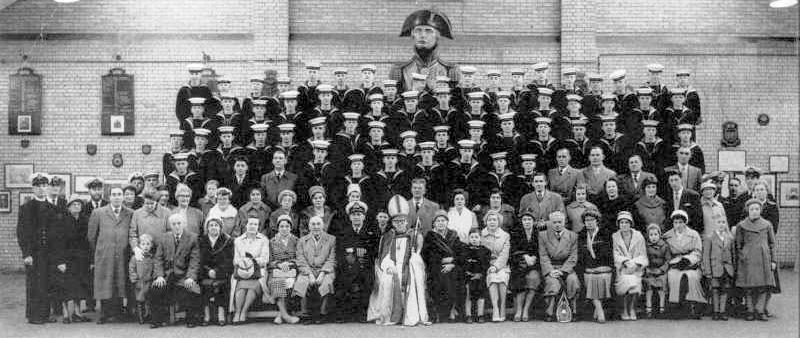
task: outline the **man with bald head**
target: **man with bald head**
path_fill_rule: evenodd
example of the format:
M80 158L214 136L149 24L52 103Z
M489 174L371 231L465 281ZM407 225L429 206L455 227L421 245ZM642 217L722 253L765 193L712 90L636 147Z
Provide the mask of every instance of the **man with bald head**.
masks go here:
M540 232L538 237L539 245L539 257L541 268L541 272L544 277L544 288L543 295L546 299L547 305L545 321L551 322L555 320L554 308L556 299L561 293L562 287L566 287L566 292L573 310L575 311L575 297L580 288L580 282L574 270L578 260L578 235L565 228L566 217L562 211L553 211L549 216L547 230Z

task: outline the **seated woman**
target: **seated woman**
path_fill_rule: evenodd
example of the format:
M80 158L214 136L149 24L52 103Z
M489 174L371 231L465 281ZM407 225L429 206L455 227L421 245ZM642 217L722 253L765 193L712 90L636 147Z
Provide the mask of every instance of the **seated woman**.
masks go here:
M300 213L300 237L308 233L308 220L314 216L320 216L323 220L323 231L329 233L334 234L336 229L330 229L334 219L335 220L339 218L335 217L336 212L326 205L327 195L323 187L319 186L311 186L308 191L309 197L311 201L311 205L303 209Z
M206 219L218 219L222 221L222 232L230 236L234 231L236 219L238 213L236 208L231 203L232 192L226 188L219 188L216 193L216 204L205 214L207 215Z
M593 318L599 323L605 323L605 312L603 306L603 301L612 297L611 289L612 281L612 271L613 257L609 232L599 225L600 213L594 210L587 210L582 217L582 222L586 227L578 234L579 270L583 271L584 282L586 290L586 298L592 301L594 308Z
M510 235L506 232L499 228L503 217L500 213L490 210L484 217L485 228L481 231L481 244L486 247L491 251L490 267L488 269L486 282L488 286L490 298L493 309L492 322L498 322L505 321L505 304L507 287L510 276L510 269L508 265L508 261L510 248Z
M274 318L274 324L288 323L293 324L298 322L299 318L291 315L287 309L286 299L290 296L297 275L296 262L297 237L291 234L292 225L292 221L290 217L286 215L281 215L277 221L277 233L270 241L270 248L271 258L268 266L270 273L268 284L272 296L276 301L280 314Z
M669 246L672 258L669 262L669 269L667 274L669 301L672 304L688 305L690 318L697 319L702 319L695 307L696 303L706 303L701 283L701 274L699 265L701 258L702 243L700 235L694 230L688 227L688 214L682 210L676 210L669 216L674 228L664 234L664 239Z
M234 277L231 288L235 291L230 308L234 312L233 325L239 325L246 321L247 312L259 295L263 294L262 300L268 303L269 297L266 293L266 273L265 268L269 261L270 256L269 249L269 241L266 236L258 232L259 222L258 218L249 218L245 228L245 233L234 240Z
M566 228L576 233L582 232L584 225L582 221L582 217L587 210L592 210L597 211L598 209L596 205L588 201L588 186L584 183L578 183L575 187L574 193L575 195L575 200L566 206L566 213L568 222Z
M324 221L318 216L313 216L309 221L309 234L299 239L297 247L297 269L299 273L294 286L294 291L301 299L301 310L304 322L319 324L324 322L328 314L328 301L333 292L333 285L335 274L336 237L322 231Z
M447 228L448 220L446 211L439 210L434 217L432 228L425 236L422 249L422 256L425 262L428 278L427 283L431 301L431 308L436 310L434 314L434 322L441 322L447 320L451 322L455 320L455 311L463 316L463 273L461 267L463 263L459 260L462 244L455 231Z
M295 204L297 201L297 194L291 190L284 190L279 193L278 198L279 208L275 210L270 214L267 235L271 239L277 231L277 220L279 216L286 215L291 218L293 227L291 232L297 237L302 237L301 231L299 225L299 214L294 209Z
M259 219L259 228L258 232L266 235L268 226L269 218L272 211L270 207L262 201L262 190L258 187L253 187L248 192L249 201L239 208L236 220L236 226L231 235L234 239L245 232L245 227L249 218L255 218Z
M511 269L510 288L515 294L515 315L513 320L517 322L521 321L526 322L530 319L529 313L536 290L538 290L541 283L541 276L539 271L538 250L538 233L535 228L535 223L534 216L530 213L526 212L520 216L521 224L512 229L511 236Z
M199 238L201 268L200 279L204 304L204 326L211 323L213 314L217 312L216 324L220 326L226 326L226 315L229 302L229 295L230 289L229 282L233 271L234 241L230 236L222 231L222 221L213 217L206 222L205 235Z
M616 294L623 297L623 312L621 316L622 320L637 320L636 309L638 298L642 291L642 277L645 269L648 265L647 251L644 238L639 231L633 230L633 217L631 213L624 211L619 213L617 222L619 230L612 235L614 262L616 269L616 281L615 286Z

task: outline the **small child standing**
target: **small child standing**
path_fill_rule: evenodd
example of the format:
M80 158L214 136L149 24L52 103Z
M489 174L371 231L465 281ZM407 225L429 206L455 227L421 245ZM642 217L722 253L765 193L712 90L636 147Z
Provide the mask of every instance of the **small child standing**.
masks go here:
M466 298L465 296L465 322L470 323L476 321L480 323L485 323L484 313L485 299L488 294L488 290L486 280L486 272L489 268L491 256L491 251L487 248L481 245L480 229L474 228L469 231L468 237L469 243L464 248L462 253L465 264ZM477 315L473 317L473 302L477 304Z
M714 312L711 320L720 320L727 321L726 308L727 298L728 292L731 287L734 274L733 259L733 237L728 228L726 217L718 217L713 230L703 241L702 260L701 268L704 276L710 281L710 285L712 292L712 300Z
M143 258L139 260L132 256L129 263L129 278L131 282L135 287L135 291L137 306L137 312L139 324L144 324L149 316L152 312L152 307L148 305L149 292L152 284L155 278L154 273L154 263L155 249L153 245L153 238L147 234L143 234L139 237L138 246L141 250Z
M656 224L651 224L647 226L647 238L648 240L646 248L649 264L645 270L645 274L643 280L643 286L646 291L645 304L646 314L647 318L653 318L652 301L654 291L658 292L659 302L658 316L664 316L666 297L665 291L667 280L668 263L671 259L671 253L667 244L662 238L661 227Z

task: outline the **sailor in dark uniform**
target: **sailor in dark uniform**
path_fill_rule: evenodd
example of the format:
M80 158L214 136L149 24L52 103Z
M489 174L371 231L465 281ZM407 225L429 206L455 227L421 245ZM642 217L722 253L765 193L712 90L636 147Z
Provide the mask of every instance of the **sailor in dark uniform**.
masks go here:
M704 173L706 172L706 168L704 158L704 154L700 146L695 142L692 139L694 132L694 125L686 123L677 125L677 142L673 144L670 154L670 165L677 162L677 158L675 155L680 148L688 148L691 152L690 158L688 163L693 166L697 167Z
M360 136L358 132L359 113L353 112L342 113L344 120L342 128L333 138L330 149L329 159L332 163L339 164L356 151Z
M622 124L619 120L622 115L617 110L617 96L612 93L604 93L601 97L601 108L597 114L590 118L587 133L587 137L591 139L598 139L603 136L602 121L602 117L615 116L618 118L618 125Z
M359 120L359 131L363 137L362 142L369 139L369 131L370 133L369 123L375 121L385 122L390 117L388 108L386 107L383 94L379 93L369 95L368 100L368 104L366 112L361 117Z
M292 80L290 77L286 76L278 76L276 79L277 93L278 91L279 95L286 92L296 90L296 89L291 86Z
M309 161L303 164L302 169L297 172L301 186L306 188L316 186L321 186L330 192L335 177L338 170L334 164L328 160L328 156L330 143L327 141L313 141L313 158ZM308 205L311 201L305 201L304 205Z
M175 154L188 151L188 149L184 147L183 140L184 134L184 130L178 129L174 129L176 130L171 130L169 135L170 139L170 150L162 156L162 175L166 176L167 175L174 170L173 157Z
M487 108L488 111L495 111L497 108L497 93L503 90L501 84L502 79L502 75L500 71L495 69L487 70L487 75L488 84L484 90L487 94L489 98Z
M244 98L242 102L242 109L243 119L246 120L253 116L253 100L257 100L262 98L264 84L264 80L262 76L252 76L249 81L250 87L250 91L247 97Z
M448 87L438 87L433 91L438 102L438 105L428 110L428 117L432 122L431 126L447 124L448 118L451 114L456 114L460 113L456 108L451 105L451 89ZM433 140L433 136L431 132L430 139L427 139L424 132L416 128L414 129L422 134L421 138L425 140Z
M280 112L271 118L273 127L269 131L268 139L271 145L279 140L279 132L276 126L285 123L295 123L295 120L299 112L297 109L299 92L295 90L289 90L280 93L278 96L281 104L281 108Z
M403 105L398 109L390 112L390 116L386 121L386 139L394 145L399 146L400 139L399 138L400 133L412 129L411 126L414 115L418 112L419 92L411 90L402 93Z
M419 155L417 152L417 139L418 133L413 130L408 130L400 133L400 148L398 154L398 167L404 171L411 173L411 171L419 160Z
M634 108L623 114L622 125L620 131L626 135L635 142L642 138L642 126L641 122L644 120L655 120L663 122L663 119L660 112L653 106L654 102L653 90L647 86L636 90L637 91L638 105Z
M489 113L486 109L486 105L489 98L483 91L479 92L472 92L468 94L469 102L469 120L480 120L485 122L484 131L484 135L494 135L500 131L499 120L497 115Z
M387 110L391 110L396 106L401 105L402 100L398 97L397 80L384 80L382 83L383 87L384 101L384 105Z
M603 93L602 86L604 78L601 74L595 73L588 73L586 77L588 81L588 91L583 96L582 112L590 119L594 116L599 113L600 108L601 97Z
M523 196L528 193L534 191L533 182L533 178L537 171L536 163L537 161L537 155L528 153L520 155L521 167L521 171L518 177L524 186L520 188L520 196Z
M439 37L453 39L450 21L444 13L433 9L416 10L406 18L401 31L400 37L412 37L414 44L414 55L410 60L393 66L389 73L389 78L397 81L399 92L407 91L412 88L412 82L411 73L417 73L427 75L428 88L434 88L436 76L447 76L456 84L460 79L460 73L457 65L440 59L437 51Z
M330 196L329 201L336 210L342 210L347 203L348 199L345 194L348 186L354 184L359 186L365 198L361 200L368 201L371 196L372 190L370 184L370 175L365 171L364 154L353 154L348 157L349 164L349 170L347 175L341 175L342 170L335 175L330 175L331 183L329 194Z
M367 139L362 143L358 145L357 153L363 154L364 158L365 172L372 174L378 171L383 166L380 162L381 155L383 149L391 148L391 144L384 138L386 125L383 121L372 121L368 123L369 134Z
M580 170L588 165L588 152L590 149L592 141L586 136L588 120L584 119L582 120L571 120L570 122L572 126L572 137L562 142L563 146L569 150L571 159L569 165Z
M501 132L495 135L492 142L492 152L505 152L509 153L509 168L515 168L518 164L516 161L515 156L520 153L520 149L526 144L526 140L515 128L514 120L515 112L499 115Z
M539 90L543 88L547 88L554 91L555 89L554 85L548 79L549 62L540 62L532 65L533 73L533 81L527 85L528 91L521 95L520 101L517 108L518 112L524 112L537 109L539 108L539 102L538 100Z
M336 322L360 322L365 323L367 319L367 311L374 278L373 264L377 255L379 239L379 228L371 221L367 221L367 213L368 207L364 202L355 201L347 204L344 210L349 217L336 236L336 246L337 276L335 286L338 309Z
M468 122L468 135L467 139L475 143L472 149L475 158L482 167L487 170L491 167L491 160L490 156L491 151L489 142L484 138L485 122L480 120L472 120Z
M234 159L240 156L246 156L247 153L243 147L234 143L234 127L230 126L219 126L220 140L220 144L216 150L219 153L224 164L221 168L222 172L220 173L223 178L231 176L234 163Z
M702 120L700 98L695 88L691 85L690 80L691 72L687 69L681 69L676 72L676 77L677 85L675 89L684 89L686 94L684 104L696 114L697 118L697 124L699 124Z
M345 95L350 88L347 84L348 69L343 67L336 67L333 72L334 77L333 92L333 103L338 109L343 110L347 110L344 106Z
M177 205L177 201L175 197L175 192L178 184L186 184L192 191L190 205L195 206L197 201L204 194L204 183L201 178L196 172L189 170L188 153L178 153L173 156L175 170L170 173L166 178L166 186L168 187L171 205Z
M508 168L508 152L499 152L491 155L493 162L493 169L488 176L488 184L485 191L489 192L496 188L501 191L504 202L508 204L517 210L519 205L519 201L522 196L521 192L524 191L524 186L523 181ZM488 205L488 198L490 194L487 194L485 200L477 201L482 205Z
M218 125L223 126L231 126L238 127L242 120L240 111L237 105L238 98L228 93L222 94L219 98L222 108L214 117L217 121Z
M652 90L652 104L656 109L661 110L665 109L669 104L668 89L662 82L661 76L665 68L663 65L657 63L647 64L648 80L644 85Z
M203 64L191 64L188 67L190 77L188 83L180 88L177 95L175 111L176 117L178 121L182 121L188 118L192 117L191 109L190 98L199 97L205 99L204 103L206 112L215 114L221 108L218 101L214 99L212 91L201 81L201 73L203 68Z
M620 113L634 108L639 104L635 93L633 87L629 85L626 76L626 71L622 68L611 73L609 77L613 82L614 89L613 93L617 96L617 105L615 110Z
M244 148L248 159L249 171L248 176L253 178L260 177L268 172L271 167L270 147L267 143L267 133L269 126L265 124L255 124L251 126L253 134L253 141Z
M625 157L626 152L624 148L624 135L618 132L617 131L617 124L618 116L612 115L608 115L604 116L601 116L602 129L603 133L601 137L593 141L593 145L600 147L605 155L604 165L610 169L618 173L622 173L627 172L627 167Z
M270 147L270 152L268 156L269 163L268 172L272 170L272 154L279 149L284 152L286 159L286 170L294 173L298 172L301 166L306 162L312 158L313 154L309 154L306 149L305 149L295 142L295 135L296 125L291 123L285 123L278 126L280 134L280 141L277 145Z
M664 143L662 138L658 136L658 127L661 122L657 120L648 119L642 121L642 126L643 136L636 144L634 153L640 156L643 161L643 170L654 174L658 177L662 177L664 168L668 165L667 159L671 156L668 154L670 149L666 143Z
M195 144L194 153L197 158L197 172L201 180L205 182L212 179L220 182L224 176L225 164L220 153L216 149L216 147L210 147L210 143L211 131L203 128L196 128L194 131L194 142Z
M475 81L475 75L477 72L477 68L472 66L463 66L459 68L462 76L460 81L457 86L453 89L451 103L454 107L463 111L470 110L468 94L475 92L482 92L482 90Z
M206 99L201 97L189 98L191 105L191 116L186 118L181 122L180 129L184 130L184 137L183 144L189 148L194 148L194 129L199 128L204 128L213 131L209 139L209 145L214 148L217 146L218 138L217 132L218 122L214 119L209 118L205 116L205 109Z
M525 84L525 71L520 68L516 68L511 70L511 76L513 85L510 90L511 96L511 108L518 112L519 112L520 102L522 96L524 92L529 91Z
M436 152L435 143L431 141L419 142L419 162L415 164L416 165L409 170L413 180L413 178L425 178L427 182L426 188L431 189L432 169L437 162L434 160ZM435 191L425 189L428 191L433 192Z
M559 126L560 130L558 131L553 130L553 136L562 141L572 137L572 121L581 120L588 120L588 116L583 113L583 101L590 96L581 96L577 94L567 94L566 98L567 100L567 110L562 119L562 125Z
M563 82L561 86L555 90L552 99L552 106L556 108L559 111L565 111L568 103L566 96L572 94L583 95L581 89L576 86L577 75L579 70L574 67L564 67L562 70L562 80Z
M374 174L371 179L372 180L374 196L372 196L372 200L367 202L373 204L375 208L386 205L392 196L398 194L404 196L410 196L410 188L411 178L409 173L404 171L398 167L398 150L389 148L382 151L382 155L383 168Z
M669 92L671 104L665 111L665 115L671 117L671 126L676 126L680 124L688 124L697 125L699 121L699 114L688 107L684 103L686 99L686 90L677 88Z
M306 80L296 88L300 94L298 98L298 111L306 111L314 108L318 103L318 99L316 91L316 87L320 85L321 83L318 76L322 65L318 62L308 62L306 65Z
M438 125L433 127L434 135L434 139L433 143L434 147L434 161L439 162L449 162L458 157L458 150L450 143L450 127L446 125Z
M475 148L477 145L473 140L461 140L458 142L459 148L459 158L452 161L452 165L448 167L449 171L448 184L448 196L454 189L463 189L469 193L469 205L475 205L474 201L482 199L481 195L481 191L485 189L487 171L483 166L479 164L474 155ZM488 189L483 195L488 202ZM437 179L441 175L436 175Z

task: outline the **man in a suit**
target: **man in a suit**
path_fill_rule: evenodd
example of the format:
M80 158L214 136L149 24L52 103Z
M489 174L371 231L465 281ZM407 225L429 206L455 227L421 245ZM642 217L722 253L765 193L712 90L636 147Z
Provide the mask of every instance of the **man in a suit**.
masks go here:
M337 317L337 322L351 321L356 322L366 322L366 311L369 304L369 299L372 288L374 259L377 253L379 237L379 230L374 223L366 221L367 205L360 201L354 201L346 204L345 211L349 217L349 221L337 235L336 245L337 276L335 284L338 311L336 311Z
M702 172L699 168L689 164L689 160L691 156L691 150L685 147L681 147L676 150L677 158L677 163L664 169L666 170L664 171L672 169L677 170L681 176L684 188L698 191L701 184Z
M328 300L334 292L336 241L335 236L323 232L323 219L318 216L314 216L309 219L309 234L299 239L297 246L297 265L298 275L294 287L294 291L301 299L301 311L304 324L313 322L317 324L323 323L328 313Z
M249 195L251 189L258 186L258 182L254 182L254 179L248 174L249 166L247 156L238 156L233 163L233 170L232 174L223 180L223 186L226 187L232 191L231 203L238 209L249 201Z
M288 190L294 191L297 180L297 175L286 170L286 153L280 149L276 149L272 156L272 162L274 167L273 171L263 175L260 182L262 188L265 194L264 201L272 210L276 210L281 205L277 198L281 191Z
M88 229L88 239L94 254L94 274L93 285L94 297L101 301L102 313L97 323L101 324L112 321L121 315L123 298L133 299L126 292L128 288L127 274L129 245L128 238L133 211L122 204L123 198L123 192L121 188L115 187L110 190L110 204L94 210L89 220Z
M564 204L561 195L546 189L546 178L544 173L539 172L534 175L533 179L534 191L523 196L520 203L519 214L530 213L533 217L540 231L544 229L545 223L551 213L556 211L565 212Z
M561 148L557 150L556 155L557 168L550 169L547 176L549 184L551 190L561 195L565 204L573 197L575 187L579 182L583 182L583 176L580 170L574 168L569 165L571 159L570 150L567 148Z
M628 163L629 173L617 176L617 180L621 193L632 197L634 201L638 199L643 189L642 183L647 179L656 180L655 174L650 173L642 170L643 162L640 155L633 155L628 158Z
M701 234L703 233L702 208L700 202L700 194L693 190L685 188L680 173L677 169L673 168L664 170L667 177L668 188L664 193L663 197L667 205L667 214L671 214L674 210L683 210L689 215L688 226ZM672 229L670 223L665 230Z
M419 219L419 224L418 233L424 237L432 227L433 219L436 213L441 208L438 204L426 198L425 198L427 182L424 178L414 178L411 183L411 191L412 197L409 201L409 218L412 230L416 225Z
M154 266L154 275L157 276L153 283L161 297L151 297L157 301L153 308L151 328L157 328L169 319L168 307L178 301L186 311L186 324L187 328L193 328L202 320L200 316L202 308L198 276L200 265L200 253L197 235L185 230L188 221L182 213L170 215L168 222L171 230L162 236L161 241L157 248Z
M580 288L580 282L574 270L578 260L578 235L570 230L565 229L565 221L566 217L562 211L555 211L550 214L547 230L540 232L538 237L540 265L545 284L543 294L547 303L547 307L545 321L550 322L555 321L554 307L556 298L561 292L562 285L566 285L566 292L571 304L573 311L576 309L575 304L576 295Z
M589 155L589 159L590 165L583 169L582 173L584 182L588 185L587 193L589 194L589 200L595 201L600 194L604 191L605 182L609 179L616 176L616 173L612 170L606 167L603 162L605 157L603 149L597 146L593 146L590 150Z

